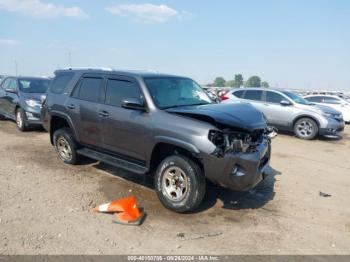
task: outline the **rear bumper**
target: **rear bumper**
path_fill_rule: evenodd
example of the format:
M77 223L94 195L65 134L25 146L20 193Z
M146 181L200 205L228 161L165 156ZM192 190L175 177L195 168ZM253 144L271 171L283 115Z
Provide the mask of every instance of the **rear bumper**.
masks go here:
M210 154L210 155L205 156L204 162L205 174L208 179L214 183L227 188L237 191L246 191L254 187L265 178L268 174L271 151L270 143L267 139L257 147L255 152L247 153L228 154L220 158Z

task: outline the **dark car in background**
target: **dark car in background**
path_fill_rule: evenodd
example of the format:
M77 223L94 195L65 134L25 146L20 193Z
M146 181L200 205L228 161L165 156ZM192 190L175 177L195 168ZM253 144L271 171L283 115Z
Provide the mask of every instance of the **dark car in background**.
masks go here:
M36 77L7 77L2 80L0 87L0 117L15 120L19 130L24 131L30 128L28 127L41 125L41 121L40 117L41 111L41 97L45 95L50 82L50 80L46 78Z

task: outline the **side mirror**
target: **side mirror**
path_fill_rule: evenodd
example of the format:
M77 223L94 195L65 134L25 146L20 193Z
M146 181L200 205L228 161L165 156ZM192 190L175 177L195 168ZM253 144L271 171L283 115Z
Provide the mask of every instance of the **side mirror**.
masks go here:
M44 104L46 100L47 96L46 93L45 95L41 95L40 100L42 105L43 104Z
M135 98L127 98L123 100L122 101L122 107L127 109L140 110L145 110L145 106L143 102L139 99Z
M4 90L8 93L10 93L17 94L17 90L16 89L8 88Z
M285 106L290 106L291 104L292 103L286 100L281 100L280 103L280 105Z

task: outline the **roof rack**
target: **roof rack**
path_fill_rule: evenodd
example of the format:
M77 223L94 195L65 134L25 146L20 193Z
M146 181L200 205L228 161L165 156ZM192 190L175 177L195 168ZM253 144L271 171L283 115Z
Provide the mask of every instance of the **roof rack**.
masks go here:
M62 70L97 70L110 71L114 71L114 69L110 67L64 67L66 68L62 68Z

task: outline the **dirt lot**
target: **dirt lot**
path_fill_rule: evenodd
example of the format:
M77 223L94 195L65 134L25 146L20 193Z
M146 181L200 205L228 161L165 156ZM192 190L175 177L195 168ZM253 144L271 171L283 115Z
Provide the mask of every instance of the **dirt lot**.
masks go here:
M35 131L20 133L11 121L0 121L0 254L179 254L302 254L350 254L350 126L345 130L342 140L327 140L303 141L288 135L279 135L273 142L272 166L277 174L246 194L240 194L209 185L205 202L196 213L183 215L175 214L163 208L152 189L152 181L88 160L78 166L64 165L57 157L53 147L49 144L48 134L42 131ZM113 224L111 215L89 213L91 207L129 194L129 190L136 196L149 214L141 227L132 227ZM319 191L331 194L331 197L320 197Z

